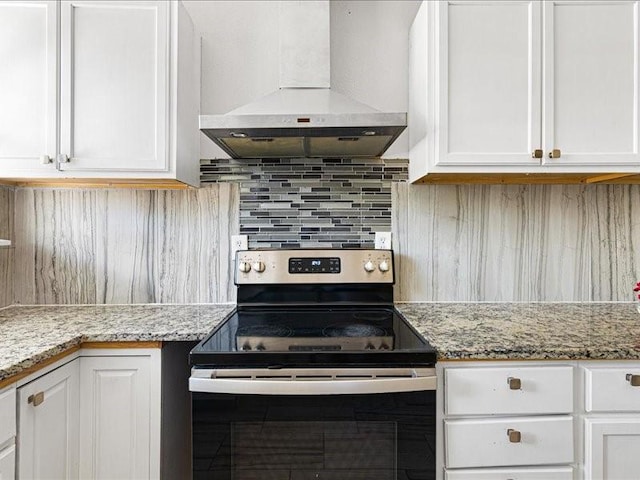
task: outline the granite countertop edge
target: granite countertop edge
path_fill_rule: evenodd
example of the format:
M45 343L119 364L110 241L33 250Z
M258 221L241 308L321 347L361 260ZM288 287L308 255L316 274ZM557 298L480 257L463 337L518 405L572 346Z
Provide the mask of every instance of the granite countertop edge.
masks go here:
M39 364L88 342L103 343L119 342L124 343L146 342L200 341L236 307L232 304L196 304L174 305L147 304L143 305L14 305L0 309L0 382L7 383L14 377L19 378L26 372Z
M640 315L632 302L588 303L509 303L403 302L395 305L413 327L435 347L440 361L469 360L640 360ZM72 305L8 306L0 309L0 382L9 379L40 363L86 342L199 341L234 309L234 304L195 304L173 305L148 304L144 305Z

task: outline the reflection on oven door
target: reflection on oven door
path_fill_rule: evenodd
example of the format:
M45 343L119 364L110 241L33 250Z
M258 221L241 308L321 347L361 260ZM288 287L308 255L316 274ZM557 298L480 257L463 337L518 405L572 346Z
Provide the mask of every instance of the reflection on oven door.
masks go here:
M234 479L239 480L273 479L300 480L314 479L341 480L393 480L395 476L395 426L393 422L240 422L233 425L231 431L232 456Z

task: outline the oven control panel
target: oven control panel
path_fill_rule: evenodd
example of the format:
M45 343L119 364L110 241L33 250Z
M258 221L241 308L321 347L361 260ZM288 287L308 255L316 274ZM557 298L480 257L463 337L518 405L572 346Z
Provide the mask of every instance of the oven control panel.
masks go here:
M362 249L297 249L291 250L246 250L237 252L235 262L235 281L236 285L247 284L323 284L358 283L369 284L373 283L394 284L393 254L392 250Z
M333 274L340 274L340 257L291 257L289 260L289 273L292 274L322 273Z

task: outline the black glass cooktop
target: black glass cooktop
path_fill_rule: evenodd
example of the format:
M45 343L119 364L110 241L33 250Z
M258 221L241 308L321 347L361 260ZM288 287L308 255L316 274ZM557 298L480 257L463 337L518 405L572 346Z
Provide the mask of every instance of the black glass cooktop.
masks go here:
M425 366L435 364L436 358L435 351L406 321L393 307L239 307L233 312L199 344L190 353L191 366L243 367L256 366L268 367L335 366Z

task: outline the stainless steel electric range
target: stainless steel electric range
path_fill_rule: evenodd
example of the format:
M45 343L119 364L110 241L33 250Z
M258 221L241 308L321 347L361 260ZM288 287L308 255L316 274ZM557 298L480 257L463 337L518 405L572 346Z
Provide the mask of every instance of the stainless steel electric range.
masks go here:
M435 350L411 327L393 305L394 264L392 251L355 249L240 251L236 257L237 308L190 353L192 372L189 383L192 394L193 479L372 480L398 479L425 480L435 478Z

